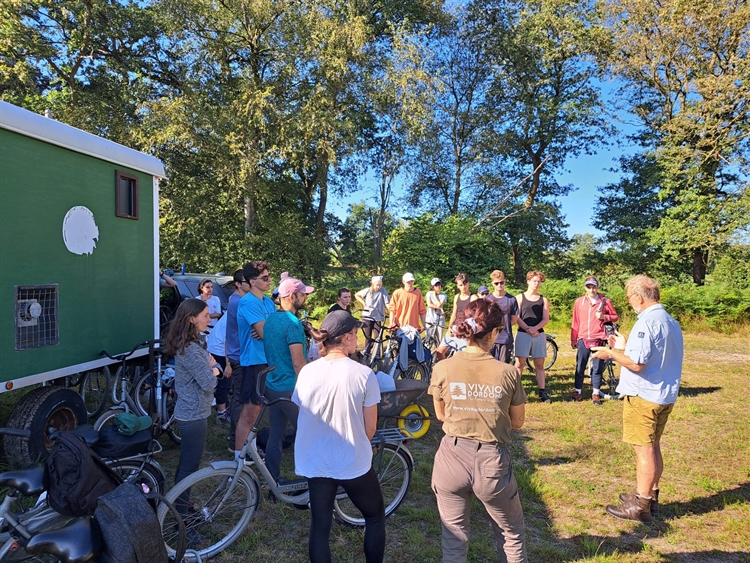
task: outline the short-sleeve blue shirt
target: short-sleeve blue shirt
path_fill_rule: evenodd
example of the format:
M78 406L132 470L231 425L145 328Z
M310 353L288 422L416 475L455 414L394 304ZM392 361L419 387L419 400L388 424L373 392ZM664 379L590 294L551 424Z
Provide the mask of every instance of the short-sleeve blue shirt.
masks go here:
M267 364L262 340L251 337L251 327L255 324L266 320L275 313L276 309L272 300L264 295L261 299L250 293L246 293L240 300L237 310L238 329L240 342L240 365L245 366Z
M289 311L278 311L267 320L264 326L264 337L263 344L268 365L277 368L267 374L266 387L277 392L293 391L297 380L297 375L294 369L289 348L290 344L302 344L303 350L303 357L307 357L306 340L303 326L297 317Z
M661 304L655 304L642 311L632 329L625 348L625 355L635 363L645 365L644 369L637 373L622 367L620 381L617 388L617 393L629 396L638 396L645 400L657 404L666 405L676 403L681 379L684 349L682 332L679 323L669 315Z
M512 344L514 340L511 328L511 317L519 315L518 302L515 297L506 293L503 297L495 297L493 293L484 298L495 303L500 307L503 315L503 322L504 326L502 331L496 336L495 344L502 345Z

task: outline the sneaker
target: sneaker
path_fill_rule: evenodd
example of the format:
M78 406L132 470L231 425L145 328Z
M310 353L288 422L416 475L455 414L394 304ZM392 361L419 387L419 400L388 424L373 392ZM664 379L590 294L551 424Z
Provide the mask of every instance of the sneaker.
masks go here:
M231 418L227 409L226 411L217 414L217 424L223 427L228 428L231 424Z
M592 401L594 406L600 406L602 405L602 401L601 396L597 394L593 394L592 397Z
M582 394L576 391L574 391L571 396L570 395L569 401L578 402L582 402L583 398Z
M546 390L539 390L539 400L542 402L546 403L550 403L552 402L548 395L547 396Z

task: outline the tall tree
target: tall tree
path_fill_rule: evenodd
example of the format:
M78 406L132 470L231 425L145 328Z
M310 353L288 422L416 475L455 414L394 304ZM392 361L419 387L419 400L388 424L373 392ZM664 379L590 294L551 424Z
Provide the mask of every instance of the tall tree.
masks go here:
M651 239L673 255L688 251L692 264L693 282L703 284L710 251L723 244L739 229L750 224L750 183L736 172L747 166L750 134L750 3L743 0L667 0L655 3L642 0L601 0L600 9L612 33L612 50L607 62L609 70L625 82L621 92L631 109L642 121L649 143L657 143L656 155L664 172L660 198L674 201L657 227L648 231Z

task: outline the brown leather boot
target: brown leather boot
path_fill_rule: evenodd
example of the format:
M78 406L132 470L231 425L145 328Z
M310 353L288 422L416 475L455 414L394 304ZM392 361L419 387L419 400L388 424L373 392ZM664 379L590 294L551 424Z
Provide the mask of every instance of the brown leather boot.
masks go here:
M652 501L651 497L645 497L635 494L627 502L623 502L619 505L608 505L606 508L607 513L621 519L625 519L634 520L646 523L651 522L652 518L650 508Z
M660 508L658 503L659 493L659 489L652 489L652 499L651 506L650 510L652 518L658 517ZM621 493L619 496L619 500L622 502L629 502L631 498L635 496L635 494Z

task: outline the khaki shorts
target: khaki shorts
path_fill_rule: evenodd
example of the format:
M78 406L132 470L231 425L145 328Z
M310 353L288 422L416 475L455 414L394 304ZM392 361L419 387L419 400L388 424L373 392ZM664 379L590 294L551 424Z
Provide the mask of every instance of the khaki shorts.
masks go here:
M623 403L623 442L640 446L649 446L659 442L667 422L668 417L675 404L663 405L649 402L637 396L625 396Z

